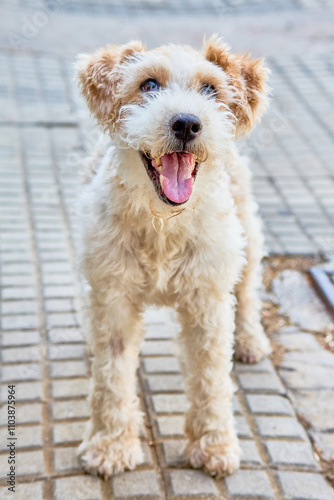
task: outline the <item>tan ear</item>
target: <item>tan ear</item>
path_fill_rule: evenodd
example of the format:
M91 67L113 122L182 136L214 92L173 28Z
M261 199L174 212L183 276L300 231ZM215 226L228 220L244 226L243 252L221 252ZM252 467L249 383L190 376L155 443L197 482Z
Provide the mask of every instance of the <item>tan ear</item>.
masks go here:
M137 52L141 52L145 50L144 46L139 42L134 41L126 45L110 45L97 51L91 55L80 55L76 67L81 91L87 102L89 109L95 116L104 129L109 128L117 119L120 106L120 102L117 96L117 87L120 81L120 65L128 60Z
M260 120L268 105L268 89L266 84L269 72L264 66L264 59L251 59L248 54L229 54L228 46L215 36L212 36L204 45L204 52L206 59L222 68L229 77L229 81L233 91L233 99L228 104L236 119L236 131L238 136L250 132L256 122Z

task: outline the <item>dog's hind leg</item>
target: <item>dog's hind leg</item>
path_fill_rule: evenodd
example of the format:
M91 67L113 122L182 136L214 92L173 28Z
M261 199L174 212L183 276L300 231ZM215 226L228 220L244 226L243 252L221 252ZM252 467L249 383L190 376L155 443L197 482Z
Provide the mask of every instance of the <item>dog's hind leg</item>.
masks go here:
M90 294L91 340L91 347L93 354L92 371L93 375L91 396L90 401L92 414L87 426L84 439L78 450L83 465L89 472L98 473L105 478L124 469L132 469L143 460L139 437L139 430L143 419L138 407L138 398L136 394L136 373L142 330L140 307L136 307L126 299L121 297L119 292L112 294L93 289Z
M241 280L236 286L236 296L237 300L235 342L235 359L251 363L257 362L267 355L271 352L270 343L263 330L261 323L261 302L258 294L261 281L261 264L263 240L260 221L256 213L257 206L250 199L247 205L244 205L240 218L244 227L246 239L246 263L244 267Z
M196 468L204 467L211 475L221 475L232 473L239 465L239 446L233 422L232 401L233 388L230 373L232 366L232 352L234 321L234 296L227 293L220 299L216 296L205 296L205 291L197 291L188 308L184 305L179 310L179 318L182 325L182 331L180 335L181 352L185 379L187 396L190 402L190 407L186 415L185 432L188 442L185 452L192 466Z

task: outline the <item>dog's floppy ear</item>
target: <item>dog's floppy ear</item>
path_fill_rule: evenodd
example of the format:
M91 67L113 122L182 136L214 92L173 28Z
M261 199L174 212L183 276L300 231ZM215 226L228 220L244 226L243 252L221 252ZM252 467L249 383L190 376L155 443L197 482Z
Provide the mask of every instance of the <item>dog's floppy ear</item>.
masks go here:
M96 117L103 128L107 128L114 123L117 119L120 106L120 100L117 96L117 86L120 80L120 65L128 60L137 53L145 50L144 46L139 42L135 41L124 45L110 45L97 51L90 55L80 55L76 67L81 91L86 99L89 109Z
M228 104L236 119L236 131L237 135L248 134L256 122L260 120L267 106L268 100L268 90L266 83L269 72L263 65L264 59L251 59L248 54L241 55L239 54L230 54L227 45L220 39L213 35L204 45L204 52L206 59L222 68L228 76L230 85L233 91L233 99Z

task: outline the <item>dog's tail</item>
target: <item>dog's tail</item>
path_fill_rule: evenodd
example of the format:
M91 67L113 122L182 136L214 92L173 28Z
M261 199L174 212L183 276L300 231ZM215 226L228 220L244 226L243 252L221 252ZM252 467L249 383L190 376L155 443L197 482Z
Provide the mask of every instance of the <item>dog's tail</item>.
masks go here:
M101 133L94 148L89 156L85 157L82 163L82 172L83 182L86 184L90 183L93 178L98 170L101 164L107 150L110 145L110 138L105 134Z

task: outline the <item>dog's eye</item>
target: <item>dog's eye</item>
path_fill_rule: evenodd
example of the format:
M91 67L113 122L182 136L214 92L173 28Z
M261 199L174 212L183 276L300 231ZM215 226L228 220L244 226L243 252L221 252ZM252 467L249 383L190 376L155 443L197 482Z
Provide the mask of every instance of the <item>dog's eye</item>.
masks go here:
M209 84L203 84L200 91L202 94L210 96L213 96L217 95L217 91L213 85Z
M158 91L161 87L160 83L157 80L153 79L149 79L142 83L140 87L143 92L154 92Z

